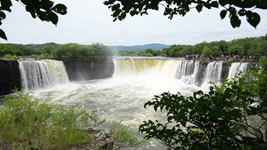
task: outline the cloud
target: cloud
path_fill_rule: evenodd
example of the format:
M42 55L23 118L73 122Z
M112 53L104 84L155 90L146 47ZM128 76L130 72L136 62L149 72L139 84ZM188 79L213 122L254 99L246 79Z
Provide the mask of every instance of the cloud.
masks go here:
M64 3L68 8L68 14L64 16L59 16L59 22L57 26L55 26L51 23L43 22L37 19L32 19L29 13L27 13L19 3L15 2L14 1L12 13L8 14L1 27L6 33L8 37L8 43L20 43L24 44L31 43L40 43L53 42L62 44L72 42L72 43L89 44L99 42L108 45L136 45L152 43L173 44L194 44L206 41L226 40L227 41L237 38L257 36L265 35L267 30L267 14L263 11L259 11L262 19L260 25L255 29L251 27L243 18L241 27L236 29L232 28L227 17L222 21L219 15L220 11L216 9L210 10L205 10L200 13L193 11L189 13L184 17L180 16L175 16L171 21L165 16L163 16L163 10L157 11L149 11L149 15L132 17L128 16L125 20L113 22L113 18L110 16L111 12L103 3L103 1L95 0L60 0L55 3ZM7 42L5 41L0 39L0 42Z

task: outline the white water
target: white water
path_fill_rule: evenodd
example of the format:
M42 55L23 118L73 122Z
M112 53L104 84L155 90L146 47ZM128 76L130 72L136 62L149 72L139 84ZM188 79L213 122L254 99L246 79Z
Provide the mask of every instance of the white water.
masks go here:
M201 88L195 85L199 66L198 60L194 63L191 61L155 59L114 59L115 69L113 77L106 79L85 81L81 82L75 82L64 84L54 86L48 89L44 89L34 90L34 96L41 100L49 96L52 100L53 103L59 103L65 105L73 105L78 104L88 111L94 110L98 110L98 114L101 119L106 119L107 125L115 121L122 121L123 124L130 126L132 130L137 131L140 124L146 119L157 120L165 122L166 114L161 112L155 112L152 107L144 108L144 103L152 99L154 95L158 95L164 92L168 92L175 93L180 92L186 96L190 95L195 91ZM204 83L207 84L209 80L216 82L221 79L222 62L212 62L207 67ZM167 149L165 147L155 141L152 140L141 146L133 148L131 149L152 149L156 150L161 149ZM193 67L189 70L184 66Z
M19 67L21 74L21 78L22 88L26 91L43 88L65 83L68 83L69 81L67 74L65 70L65 67L62 61L50 60L21 60L23 61L19 61Z
M79 82L74 82L63 85L54 86L48 89L44 89L34 90L34 96L41 100L48 96L52 98L52 103L59 103L65 105L73 105L78 104L88 111L94 110L98 110L98 114L101 119L106 119L107 125L115 121L122 121L123 124L131 126L131 129L137 132L140 124L145 120L151 119L154 120L165 121L166 118L165 113L159 112L155 112L152 107L144 108L144 103L152 99L154 95L158 95L164 92L178 93L178 91L186 95L190 95L194 91L200 88L194 85L188 85L184 83L176 78L177 72L177 65L180 60L138 60L124 59L122 60L114 60L115 64L115 72L112 78ZM152 140L141 146L133 148L131 149L166 149L165 147L155 141Z
M197 78L199 73L200 63L199 61L195 61L193 65L191 64L187 67L191 67L191 69L194 69L193 74L189 74L185 76L184 76L180 79L185 83L187 84L198 85L198 80Z
M218 62L211 62L207 65L205 73L201 87L205 89L208 89L210 85L209 82L213 82L214 84L218 85L220 84L222 69L222 63L224 62L220 61Z
M235 63L232 63L230 68L229 69L228 77L226 78L231 79L232 79L236 77L240 71L241 72L243 73L239 74L242 76L243 75L247 72L248 68L248 63L237 62L233 62Z

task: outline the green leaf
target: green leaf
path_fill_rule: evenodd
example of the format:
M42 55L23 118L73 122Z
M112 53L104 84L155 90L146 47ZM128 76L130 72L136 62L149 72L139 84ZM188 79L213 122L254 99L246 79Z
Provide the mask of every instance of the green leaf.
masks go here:
M251 13L248 13L246 14L247 18L247 20L250 24L251 25L256 28L260 21L260 16L255 12Z
M247 11L244 9L242 9L238 11L239 16L245 16Z
M221 20L222 19L224 19L227 13L227 11L226 10L222 10L220 13Z
M133 16L138 14L139 13L135 10L131 10L133 11L130 11L130 15Z
M171 13L172 9L171 9L167 7L166 7L164 11L164 14L162 15L169 15Z
M39 11L37 15L38 15L39 19L43 21L49 21L47 17L47 13L45 12Z
M219 4L222 6L226 6L224 5L229 4L229 0L219 0Z
M230 22L233 28L238 27L240 26L241 22L241 21L238 16L234 15L232 15L230 19Z
M258 5L257 3L256 8L267 9L267 1L261 0L263 1L258 2Z
M118 9L115 11L114 12L112 15L114 17L120 16L118 15L122 12L120 11L122 10Z
M11 0L1 0L0 6L1 8L1 10L5 10L9 12L11 12L10 6L11 8L12 4Z
M49 19L53 24L57 25L58 21L58 17L57 14L56 14L52 12L51 11L48 15Z
M204 2L203 4L206 8L211 9L211 4L207 2Z
M111 8L112 11L115 11L119 9L120 8L120 4L115 4L117 5L113 5Z
M103 4L105 5L109 5L114 4L115 0L106 0L108 1L104 1Z
M5 13L2 11L0 11L0 20L7 18L6 17Z
M198 4L196 7L197 11L200 12L202 11L203 5Z
M68 14L67 13L67 7L65 5L61 4L58 4L56 5L51 9L57 13L61 14L62 15Z
M7 40L7 38L4 31L1 29L0 30L0 38Z
M211 4L212 7L218 8L219 6L217 1L212 1Z

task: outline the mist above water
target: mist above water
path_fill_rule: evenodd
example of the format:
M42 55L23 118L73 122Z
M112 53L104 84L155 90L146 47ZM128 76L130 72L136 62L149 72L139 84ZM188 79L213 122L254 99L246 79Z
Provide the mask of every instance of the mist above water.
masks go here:
M133 128L137 129L140 123L145 120L150 119L160 119L164 115L161 113L156 113L150 108L144 108L144 103L152 99L156 95L166 92L177 93L178 91L185 95L191 95L193 91L195 91L200 88L198 86L186 84L175 78L175 67L178 60L170 60L166 62L162 62L159 60L150 60L146 62L145 60L135 61L135 66L129 62L133 63L132 60L114 60L115 64L115 72L112 78L69 83L55 86L51 88L34 91L36 97L40 98L44 98L48 96L52 98L52 102L67 105L77 104L82 105L84 109L91 110L97 109L100 117L107 120L109 122L118 121L122 120L125 125L129 125Z
M195 61L196 68L185 68L185 65L194 67L194 61L183 62L187 60L172 59L174 60L166 59L145 59L139 58L135 59L131 58L124 58L122 59L114 59L115 71L111 78L68 83L64 84L60 84L46 89L40 89L33 91L35 97L41 100L49 96L52 100L53 103L57 103L65 105L80 105L84 109L89 111L98 110L98 116L102 119L106 119L107 124L110 124L115 121L117 122L121 121L125 125L129 125L133 131L137 131L140 124L144 121L149 119L154 120L158 120L164 122L166 121L166 114L162 112L155 112L152 107L144 108L144 104L150 100L156 95L160 95L164 92L176 93L179 92L186 96L190 95L203 87L195 85L196 81L196 75L198 71L199 62ZM215 62L206 68L206 72L210 72L210 75L207 74L204 80L207 86L207 79L211 79L217 81L219 77L216 73L221 73L222 62ZM154 141L149 141L148 143L140 147L132 149L157 149L162 146ZM179 72L181 68L183 68L184 72ZM209 68L214 70L212 71L208 70ZM179 73L179 78L176 76Z

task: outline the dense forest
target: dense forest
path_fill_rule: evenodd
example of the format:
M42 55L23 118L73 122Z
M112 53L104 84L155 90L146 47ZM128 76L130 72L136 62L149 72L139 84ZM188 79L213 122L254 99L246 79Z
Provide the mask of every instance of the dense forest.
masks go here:
M150 48L145 50L138 51L130 50L122 50L116 53L111 51L109 47L99 43L95 43L91 45L82 45L73 43L63 44L50 43L40 44L31 44L27 45L17 44L0 44L0 57L16 59L23 57L29 57L37 59L48 59L46 58L55 59L78 58L100 57L103 56L105 57L114 55L119 56L146 56L150 57L152 56L175 57L187 57L185 58L198 57L234 57L236 56L242 58L258 58L261 56L267 56L267 33L265 36L255 37L251 37L236 39L228 42L223 40L220 41L204 42L193 45L178 45L174 44L167 48L163 48L162 50L154 50Z
M149 49L142 51L131 51L125 50L117 52L119 56L155 56L174 57L199 56L199 55L204 56L228 56L226 55L232 56L236 55L237 56L244 57L242 56L250 57L255 56L253 57L266 56L267 54L267 33L265 36L255 37L251 37L236 39L233 40L228 42L223 40L219 41L208 42L204 42L193 45L172 45L168 48L165 48L160 51L156 50Z
M73 43L63 44L49 43L45 43L47 44L32 44L28 45L16 44L0 44L0 57L2 57L12 59L17 59L25 57L29 57L37 59L67 59L86 58L94 58L112 56L112 52L108 47L103 45L104 44L97 43L90 45L82 45Z

